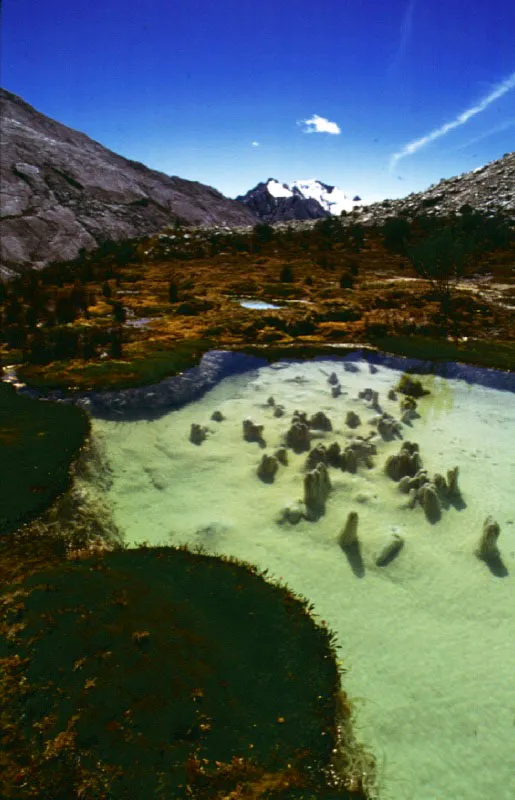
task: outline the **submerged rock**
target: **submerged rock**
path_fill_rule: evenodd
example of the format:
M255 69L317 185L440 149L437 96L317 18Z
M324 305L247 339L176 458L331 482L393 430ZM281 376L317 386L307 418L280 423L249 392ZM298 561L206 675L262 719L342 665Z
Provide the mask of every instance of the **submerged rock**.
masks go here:
M192 443L196 445L200 445L206 438L207 432L207 428L196 423L192 423L190 431L189 439Z
M306 510L304 504L297 502L292 502L285 507L281 512L277 520L278 524L283 524L287 523L292 524L298 524L306 515Z
M404 373L401 377L395 389L403 394L413 397L420 397L429 394L430 392L424 388L420 380L412 378L408 373Z
M393 533L389 540L378 553L375 560L375 564L380 567L385 566L393 560L404 546L404 540L398 533Z

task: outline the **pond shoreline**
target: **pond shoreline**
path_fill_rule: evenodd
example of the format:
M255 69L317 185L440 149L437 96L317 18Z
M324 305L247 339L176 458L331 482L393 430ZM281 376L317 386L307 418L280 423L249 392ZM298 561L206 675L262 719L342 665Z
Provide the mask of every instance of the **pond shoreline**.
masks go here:
M394 355L361 345L335 345L319 348L246 348L247 351L213 350L204 353L199 364L154 384L109 391L92 390L67 392L62 390L48 390L44 392L24 384L16 384L16 376L14 372L4 381L14 384L21 395L76 405L87 411L94 417L117 420L152 419L200 398L223 378L257 369L267 364L282 361L300 361L309 358L322 361L340 361L345 364L363 360L373 366L380 365L418 374L433 374L449 379L460 379L467 382L501 390L515 392L515 373L453 361L434 361Z

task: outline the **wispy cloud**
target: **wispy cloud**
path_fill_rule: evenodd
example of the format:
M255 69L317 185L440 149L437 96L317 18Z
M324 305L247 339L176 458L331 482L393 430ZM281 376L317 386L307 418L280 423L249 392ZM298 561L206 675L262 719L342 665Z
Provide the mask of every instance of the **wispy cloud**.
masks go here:
M477 104L466 110L453 120L432 131L426 135L405 145L400 151L392 155L390 162L390 170L394 168L400 160L409 155L412 155L430 143L444 136L452 130L461 126L467 122L473 117L483 111L494 102L511 90L515 88L515 71L511 75L496 85L489 94L482 98Z
M393 70L397 67L403 56L407 47L411 34L413 26L413 19L414 13L418 0L408 0L404 14L401 21L399 37L399 44L396 53L390 66L390 70Z
M255 148L259 147L260 145L261 144L257 141L252 141L251 146Z
M341 130L337 123L332 122L327 119L315 114L311 119L302 120L296 124L305 125L304 132L307 133L317 133L340 134Z
M493 128L476 137L465 142L451 149L451 152L464 149L488 138L493 135L500 133L510 128L515 126L515 118L511 119L504 123Z

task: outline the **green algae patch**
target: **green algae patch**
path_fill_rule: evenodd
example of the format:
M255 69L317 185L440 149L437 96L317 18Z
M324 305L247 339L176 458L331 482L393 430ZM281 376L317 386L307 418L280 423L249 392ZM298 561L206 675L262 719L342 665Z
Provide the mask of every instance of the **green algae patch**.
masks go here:
M17 395L13 387L0 383L0 535L8 533L42 511L57 495L68 489L70 466L89 433L89 421L84 411L74 406L39 401Z
M493 368L502 370L515 371L515 341L497 341L479 340L453 341L414 336L397 336L395 337L383 337L375 340L374 344L382 351L408 357L434 361L456 361L488 368Z
M255 567L235 560L192 553L185 548L141 548L132 550L122 548L33 574L20 583L6 588L0 598L5 611L0 629L1 701L4 741L0 788L6 799L22 796L120 798L203 798L242 797L366 798L363 787L341 776L331 786L328 769L338 745L337 709L345 709L332 634L311 619L309 602L290 593L285 587L265 581Z

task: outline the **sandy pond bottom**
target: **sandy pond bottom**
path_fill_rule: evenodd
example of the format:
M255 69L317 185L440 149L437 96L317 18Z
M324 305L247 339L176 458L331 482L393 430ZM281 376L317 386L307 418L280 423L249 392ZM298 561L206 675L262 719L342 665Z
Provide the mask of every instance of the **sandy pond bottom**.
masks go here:
M428 522L421 507L406 509L406 497L382 470L388 454L399 451L400 441L384 442L378 437L374 469L360 467L356 475L329 468L333 487L323 519L279 526L276 516L289 501L302 498L304 455L289 454L289 466L281 466L272 486L260 482L255 471L264 452L272 453L281 443L295 408L311 414L322 409L332 421L333 430L314 439L343 444L353 436L369 434L374 412L357 394L366 387L378 390L382 409L399 417L399 403L386 398L401 373L383 366L373 375L365 362L357 362L358 372L346 371L341 360L277 364L223 380L201 399L154 421L117 423L95 420L92 427L104 445L113 475L108 500L129 544L203 544L208 552L228 554L259 565L314 603L317 614L338 634L341 659L345 668L344 687L356 704L356 732L378 759L381 798L420 800L513 800L515 793L515 398L514 394L432 376L421 378L431 393L419 401L420 418L403 428L404 439L418 442L423 464L431 474L459 465L464 508L448 507L435 525ZM474 555L486 514L491 514L501 526L499 542L504 575L496 575ZM351 510L357 510L364 573L358 577L336 539ZM403 536L406 544L397 558L384 567L376 567L374 557L394 530ZM242 439L242 421L247 416L264 425L265 450ZM189 442L191 422L209 426L209 436L199 447ZM327 377L333 369L339 377L344 394L333 399ZM352 432L344 423L347 411L352 409L361 417L362 425ZM285 416L277 419L266 402L271 395L285 407ZM209 419L216 408L226 419L218 423Z

